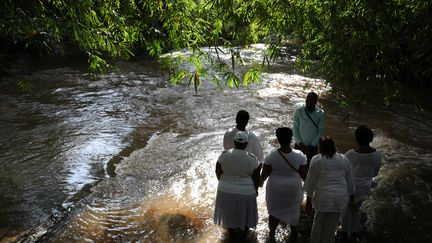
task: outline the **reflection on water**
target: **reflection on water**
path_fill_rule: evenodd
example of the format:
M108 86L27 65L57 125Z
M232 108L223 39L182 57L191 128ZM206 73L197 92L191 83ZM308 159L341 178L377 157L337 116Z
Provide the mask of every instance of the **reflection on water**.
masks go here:
M113 144L114 141L104 138L97 138L99 139L90 140L78 145L72 150L65 153L64 160L70 162L64 165L66 170L68 170L65 180L67 184L66 191L79 191L85 184L89 184L95 182L99 178L95 178L92 172L91 163L88 163L85 158L91 158L90 160L102 163L103 165L104 161L102 159L97 157L104 154L109 154L113 151L118 151L119 145Z
M127 63L127 70L121 74L108 74L92 80L81 72L68 69L51 69L32 74L39 79L40 87L35 93L18 96L8 91L0 92L1 110L0 129L6 136L0 139L0 151L5 155L0 164L1 215L8 215L0 219L1 232L17 232L39 225L54 209L59 210L64 206L69 213L53 226L37 229L36 233L43 234L43 241L56 242L86 241L98 242L138 241L143 242L224 242L222 229L213 225L212 219L217 180L214 174L215 162L222 150L222 138L226 129L234 125L236 111L246 108L252 116L248 126L260 139L266 153L276 146L274 131L278 126L292 126L291 118L296 106L304 102L304 98L309 90L315 90L322 94L321 103L327 113L326 133L333 137L342 152L354 146L353 130L360 124L367 124L374 129L376 136L373 145L384 152L385 158L380 181L385 179L393 169L406 164L431 172L430 165L432 141L432 132L427 129L431 125L431 114L399 113L399 109L364 107L348 110L341 109L333 97L326 95L328 88L322 80L270 71L263 74L263 82L245 89L218 91L210 85L205 85L197 97L189 87L172 87L166 84L167 77L158 69L143 63ZM267 233L267 214L265 204L265 192L262 188L258 197L259 224L249 235L250 242L265 242ZM277 230L277 239L282 240L288 238L289 228L283 227ZM382 183L382 187L400 193L388 183ZM254 59L256 52L248 52L248 59ZM419 183L424 177L413 177L412 181ZM277 63L277 71L283 67L284 63ZM419 187L419 191L424 192L427 188ZM375 201L383 200L378 196Z

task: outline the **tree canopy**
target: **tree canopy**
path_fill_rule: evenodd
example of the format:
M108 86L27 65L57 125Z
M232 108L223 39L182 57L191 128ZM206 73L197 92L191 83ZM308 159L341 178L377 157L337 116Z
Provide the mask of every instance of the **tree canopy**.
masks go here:
M113 60L129 58L142 51L156 57L167 52L184 48L192 49L193 56L186 60L193 63L195 70L191 74L178 68L171 81L175 83L188 78L197 88L201 77L207 75L200 60L204 55L200 48L224 46L231 52L233 69L235 61L240 59L236 48L258 42L267 43L272 56L278 55L291 35L303 41L301 51L296 66L305 71L317 65L319 74L330 82L336 91L349 94L357 99L366 99L371 90L378 90L382 95L381 101L389 102L418 93L417 89L423 87L430 88L432 75L432 48L429 42L432 36L432 2L427 0L367 0L363 1L313 0L138 0L71 1L64 0L5 0L0 2L0 49L1 53L26 51L38 55L55 54L67 46L77 47L88 56L90 71L108 71ZM224 76L225 80L217 80L215 76L206 78L232 86L239 86L241 82L234 73L227 70ZM253 67L243 77L244 85L259 79L259 71ZM0 68L5 69L2 61Z

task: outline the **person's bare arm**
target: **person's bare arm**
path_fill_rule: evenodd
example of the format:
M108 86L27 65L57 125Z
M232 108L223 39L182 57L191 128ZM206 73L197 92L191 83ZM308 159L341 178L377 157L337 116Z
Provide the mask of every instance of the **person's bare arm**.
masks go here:
M256 192L257 197L258 195L258 189L261 183L260 182L260 176L261 168L261 164L253 171L252 178Z
M263 184L270 174L272 170L272 169L271 165L265 164L264 163L263 167L260 177L260 186L264 185Z
M303 182L306 178L308 172L308 168L307 165L300 165L299 169L299 173L301 177L303 180Z
M215 172L218 180L220 180L221 176L223 173L222 167L220 163L218 162L217 161L216 166Z

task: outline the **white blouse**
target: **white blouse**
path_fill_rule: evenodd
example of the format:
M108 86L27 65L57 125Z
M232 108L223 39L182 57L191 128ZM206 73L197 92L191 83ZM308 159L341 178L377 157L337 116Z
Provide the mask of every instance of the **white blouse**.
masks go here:
M354 194L355 190L354 178L349 160L342 154L336 153L332 158L328 158L319 154L314 156L311 161L309 171L303 187L308 196L313 198L314 205L316 210L322 212L341 212L348 202L350 195Z
M259 163L255 156L251 154L244 150L235 149L231 149L223 152L219 158L217 162L221 164L222 174L218 184L218 190L223 192L247 195L255 194L256 193L254 184L251 176L256 168L259 166Z
M379 172L381 164L382 156L381 152L377 151L370 153L358 153L353 149L349 149L344 155L349 159L354 176L355 180L356 190L360 190L362 191L369 192L371 187L372 187L373 177L377 176Z

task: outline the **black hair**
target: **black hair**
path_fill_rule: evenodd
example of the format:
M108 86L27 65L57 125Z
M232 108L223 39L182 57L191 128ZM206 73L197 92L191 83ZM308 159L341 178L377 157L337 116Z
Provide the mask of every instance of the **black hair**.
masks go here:
M367 145L371 142L373 141L374 135L372 130L368 127L364 125L357 127L354 134L357 142L359 145Z
M276 136L279 143L279 144L283 145L290 144L292 139L293 133L291 129L287 127L281 127L276 129Z
M328 158L332 158L336 151L335 143L334 143L333 139L327 136L323 136L320 141L319 144L319 152L324 156Z
M246 148L248 144L249 143L242 143L235 141L234 142L234 148L243 150L246 149Z
M239 110L236 116L236 121L237 125L244 126L244 128L247 124L249 120L250 116L248 112L244 110L240 110L240 112Z
M314 109L316 104L318 100L318 96L315 92L312 92L308 93L308 94L306 98L306 107L307 107L309 111L313 111L311 110Z
M307 97L311 97L315 99L318 99L318 94L312 91L313 92L309 92L307 95Z

